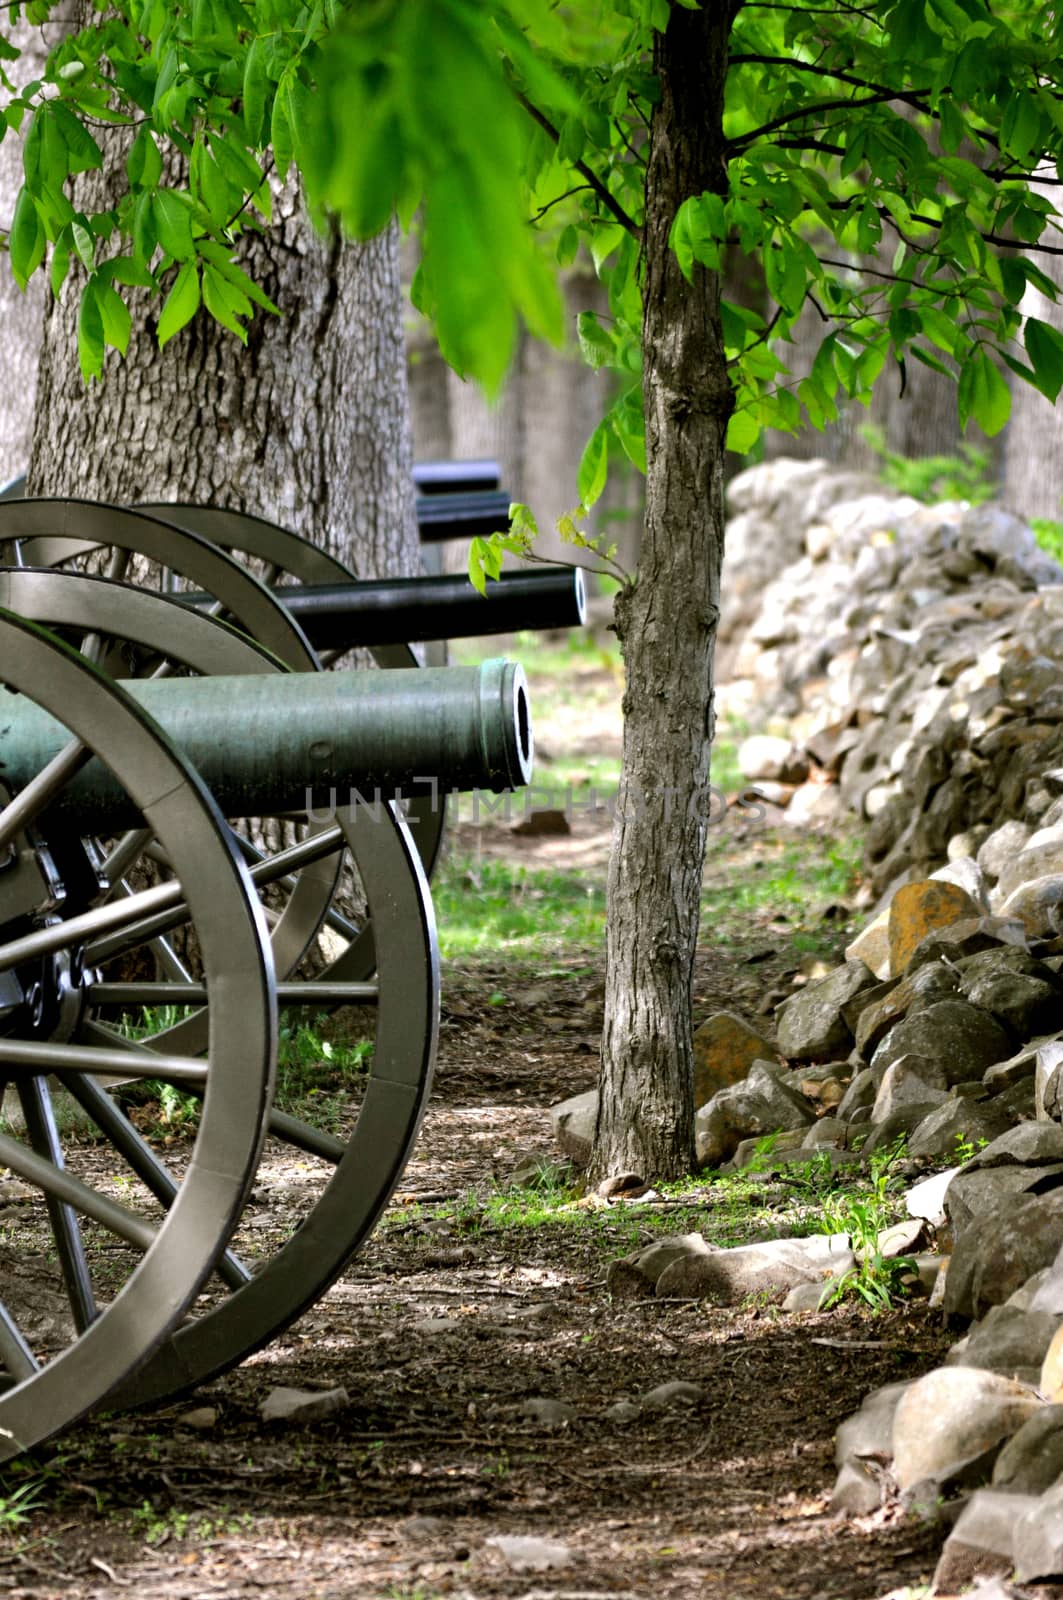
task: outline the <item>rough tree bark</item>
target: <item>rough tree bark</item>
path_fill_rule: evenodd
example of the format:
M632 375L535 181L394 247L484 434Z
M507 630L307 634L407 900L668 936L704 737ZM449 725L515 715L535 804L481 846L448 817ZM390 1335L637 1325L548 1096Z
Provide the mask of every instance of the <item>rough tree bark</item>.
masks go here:
M130 501L142 498L207 500L277 520L351 562L363 576L413 574L420 568L411 475L412 456L395 227L364 246L316 234L291 183L274 196L274 223L262 235L244 235L241 262L280 308L280 317L256 311L245 348L203 311L160 352L147 306L134 308L134 333L124 363L109 350L103 381L86 390L76 359L77 281L69 282L60 301L51 298L46 315L30 469L30 492ZM100 205L111 182L119 183L127 135L118 132L104 141L105 169L79 178Z
M655 62L661 93L653 114L646 185L643 351L648 462L645 524L637 582L617 597L616 620L626 667L622 771L608 886L606 993L599 1108L591 1171L598 1177L626 1169L664 1179L691 1171L693 1156L691 986L710 795L709 760L713 728L713 659L724 529L723 463L725 431L734 403L723 347L719 276L696 266L693 285L683 277L668 238L677 207L690 195L726 191L722 115L728 39L737 4L728 0L693 10L673 6L666 33L656 35Z

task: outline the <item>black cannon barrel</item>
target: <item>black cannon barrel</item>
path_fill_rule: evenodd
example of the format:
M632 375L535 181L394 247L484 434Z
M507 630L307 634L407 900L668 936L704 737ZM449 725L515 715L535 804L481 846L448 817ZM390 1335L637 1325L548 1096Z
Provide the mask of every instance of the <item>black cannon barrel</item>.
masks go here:
M421 544L439 543L458 538L489 537L493 532L508 529L510 497L507 492L498 489L456 492L419 493L416 500L416 513Z
M586 615L586 594L581 569L549 567L539 570L509 574L488 583L486 595L481 596L465 575L379 580L351 584L287 585L275 591L317 649L343 649L403 642L477 637L528 630L582 626Z
M440 460L415 463L412 475L417 491L423 495L481 490L499 490L501 482L501 471L498 461L491 459L470 460Z

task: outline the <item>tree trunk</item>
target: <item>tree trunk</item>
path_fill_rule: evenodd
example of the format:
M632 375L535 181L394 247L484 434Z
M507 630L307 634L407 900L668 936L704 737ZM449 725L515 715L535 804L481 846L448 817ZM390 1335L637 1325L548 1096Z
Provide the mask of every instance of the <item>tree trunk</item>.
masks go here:
M713 658L724 528L723 467L725 430L735 402L725 364L718 275L695 266L695 282L688 284L668 243L672 221L682 200L704 191L726 192L722 113L728 37L736 6L728 0L694 10L674 5L666 33L656 35L655 60L661 95L653 114L646 187L643 353L648 463L645 527L637 582L617 597L616 616L626 667L622 771L608 884L607 965L599 1112L591 1167L596 1178L626 1169L665 1179L689 1172L693 1159L691 987L710 793L709 759L713 729Z
M362 576L414 574L419 568L395 227L364 246L316 234L292 184L275 196L273 225L263 234L244 236L241 262L278 305L281 316L256 311L245 347L203 311L160 352L153 328L158 305L134 304L134 331L124 363L109 350L103 381L85 388L76 359L77 280L69 282L60 302L52 298L46 316L30 471L30 491L126 502L144 498L207 501L276 520L352 563ZM106 203L107 171L84 175L81 205ZM125 159L122 135L107 140L107 166Z
M0 387L0 487L26 471L29 459L44 305L45 279L39 273L30 282L25 293L19 289L7 264L0 272L0 327L3 331L3 383ZM16 199L23 180L22 141L10 128L0 147L0 227L7 233L13 217ZM19 70L27 79L42 74L47 52L39 28L23 22L4 30L11 43L23 51ZM66 7L54 10L52 20L62 22Z
M1012 413L1004 434L1003 497L1007 506L1025 518L1063 519L1063 458L1057 409L1036 389L1015 377L1011 379ZM1063 305L1050 300L1038 290L1028 287L1019 308L1024 317L1034 316L1063 332ZM1063 270L1057 257L1035 258L1042 271L1058 285L1063 284ZM1058 205L1058 196L1053 187L1032 185L1033 189Z

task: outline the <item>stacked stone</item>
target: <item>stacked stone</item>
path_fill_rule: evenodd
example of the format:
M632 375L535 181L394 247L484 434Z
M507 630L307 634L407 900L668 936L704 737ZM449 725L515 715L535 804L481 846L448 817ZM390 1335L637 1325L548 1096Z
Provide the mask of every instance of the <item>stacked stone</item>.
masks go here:
M786 724L786 738L754 738L738 754L747 777L767 781L767 795L798 822L844 809L866 819L873 884L878 891L928 871L954 852L970 852L1001 822L1017 820L1035 829L1063 789L1063 574L1023 523L998 506L928 505L882 491L854 493L853 476L814 462L787 476L777 461L740 475L730 493L741 509L729 527L724 588L744 621L752 595L759 593L759 610L740 638L728 631L721 657L721 706L763 728ZM767 555L752 558L753 526L764 550L790 555L800 532L803 551L765 583Z

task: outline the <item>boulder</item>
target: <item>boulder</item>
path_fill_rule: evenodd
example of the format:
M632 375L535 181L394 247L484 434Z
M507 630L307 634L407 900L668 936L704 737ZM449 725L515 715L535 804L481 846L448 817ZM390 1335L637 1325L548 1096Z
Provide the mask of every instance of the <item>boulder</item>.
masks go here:
M1019 885L1044 876L1063 875L1063 824L1049 827L1042 827L1030 836L1021 850L1013 855L1002 867L997 886L997 895L1004 900Z
M963 1593L978 1578L998 1578L1010 1575L1015 1567L1014 1542L1016 1518L1035 1507L1036 1501L1032 1495L1015 1495L995 1490L979 1489L967 1500L944 1546L933 1576L933 1592L942 1596ZM972 1592L987 1600L1014 1594L1014 1590L979 1584Z
M902 1491L929 1479L944 1489L953 1484L986 1481L1001 1447L1042 1405L1034 1389L995 1373L972 1367L942 1367L915 1381L901 1397L895 1414L892 1437L894 1478Z
M923 1009L935 1000L950 997L958 992L960 980L954 966L943 961L933 961L920 966L891 987L888 993L868 1006L861 1012L855 1031L856 1047L864 1059L869 1059L885 1034L912 1010Z
M889 932L889 909L887 908L866 926L861 932L844 950L846 962L862 961L881 982L891 978Z
M906 1210L911 1217L928 1221L936 1228L945 1222L946 1215L946 1196L952 1180L961 1169L957 1167L933 1175L914 1185L905 1195Z
M854 1112L860 1109L870 1110L874 1103L879 1085L884 1074L884 1068L881 1072L867 1066L855 1074L836 1110L837 1117L844 1122L852 1121Z
M970 1003L992 1015L1021 1039L1050 1028L1063 1008L1063 985L1051 968L1025 951L1013 947L985 951L957 962L961 972L960 991Z
M553 1106L549 1113L555 1139L565 1154L580 1165L585 1165L590 1158L597 1116L598 1100L597 1090L588 1090Z
M960 998L946 998L908 1015L890 1029L876 1048L870 1064L883 1070L905 1055L927 1056L940 1061L950 1085L980 1079L989 1066L1015 1053L1010 1036L995 1020Z
M743 1080L756 1059L775 1056L775 1045L757 1030L733 1013L721 1012L710 1017L697 1028L693 1036L694 1058L694 1107L705 1106L719 1091Z
M824 1061L849 1049L852 1043L852 1035L842 1010L860 994L876 985L875 976L862 960L848 962L825 977L799 991L782 1005L776 1015L778 1049L791 1061Z
M697 1158L701 1166L715 1167L733 1155L743 1139L784 1130L803 1130L814 1119L814 1112L807 1099L777 1074L786 1072L774 1063L757 1061L751 1067L744 1081L722 1090L695 1113L695 1142Z
M1050 938L1063 931L1063 874L1052 874L1021 883L995 908L1002 917L1020 920L1027 936L1034 938Z
M807 754L793 745L789 739L762 734L747 737L738 748L737 759L740 772L749 780L772 780L787 784L802 784L809 775L810 766Z
M907 1152L910 1157L953 1158L966 1146L976 1147L997 1137L1008 1127L1011 1119L1007 1112L991 1100L951 1097L935 1108L914 1128L909 1139Z
M947 1313L981 1318L994 1305L1001 1304L1032 1275L1053 1262L1063 1243L1063 1192L1006 1198L997 1209L980 1217L977 1227L968 1227L956 1241L945 1286L944 1307Z
M1049 1192L1063 1184L1063 1164L1032 1165L1014 1164L984 1169L973 1167L969 1161L949 1185L946 1204L950 1223L957 1237L980 1218L994 1213L1021 1196ZM1019 1127L1035 1126L1027 1122Z
M962 957L1002 946L1027 949L1027 937L1023 923L1016 918L984 916L977 918L963 919L947 927L936 929L927 935L916 948L908 962L907 972L911 973L928 961L948 960L954 962Z
M893 1063L884 1074L872 1108L871 1121L874 1125L883 1122L900 1107L914 1103L923 1105L946 1099L948 1092L946 1074L937 1062L929 1058L906 1055Z
M797 1284L811 1282L823 1284L830 1278L839 1276L851 1269L856 1262L845 1235L816 1235L803 1239L781 1239L716 1251L705 1255L687 1256L673 1262L657 1281L657 1295L662 1298L705 1299L718 1304L732 1304L758 1292L782 1295Z
M1010 819L992 831L978 849L976 859L984 874L991 879L998 879L1008 862L1020 852L1026 843L1031 831L1027 825L1018 819Z
M1050 1488L1063 1473L1063 1404L1046 1404L1034 1413L1008 1441L997 1458L992 1475L993 1486L1010 1494L1037 1495Z
M1038 1046L1036 1050L1034 1075L1036 1116L1040 1119L1051 1119L1055 1122L1063 1121L1063 1040L1056 1038Z
M1030 1507L1025 1508L1021 1499L1017 1500L1013 1536L1014 1575L1019 1583L1027 1583L1063 1575L1063 1487L1057 1486L1046 1491Z
M993 1307L967 1337L954 1346L946 1358L946 1365L961 1365L987 1369L1043 1387L1039 1381L1046 1354L1062 1319L1044 1312L1037 1313L1006 1304Z
M888 926L890 970L893 974L903 973L915 949L931 930L980 914L980 908L967 892L956 884L928 879L902 886L894 896L890 908Z

